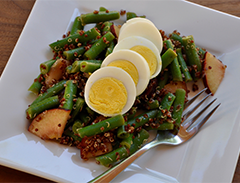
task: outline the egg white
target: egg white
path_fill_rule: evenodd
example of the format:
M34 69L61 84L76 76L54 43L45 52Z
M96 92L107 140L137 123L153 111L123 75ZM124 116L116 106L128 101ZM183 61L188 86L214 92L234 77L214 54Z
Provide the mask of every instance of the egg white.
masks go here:
M127 37L134 36L140 36L145 38L149 40L155 44L159 51L161 53L163 46L163 42L162 37L159 31L156 27L150 20L143 18L139 18L136 20L134 20L135 18L132 20L130 19L128 23L124 23L121 29L119 34L118 41L120 41L125 38Z
M119 114L123 114L125 113L131 108L135 101L136 97L136 87L134 82L130 75L125 71L124 70L117 67L113 67L109 66L97 70L92 74L91 74L86 83L84 92L84 96L86 103L91 109L100 114L104 116L114 116L118 114L114 113L116 114L109 114L101 112L94 108L89 101L89 92L93 84L98 80L102 78L109 77L115 78L116 79L122 82L125 87L127 91L127 103Z
M124 28L125 27L130 24L137 22L144 22L142 21L152 24L154 27L155 25L154 26L153 22L146 18L137 17L133 18L132 18L126 21L122 26L120 30L120 33Z
M132 63L136 68L138 72L139 78L136 88L136 94L137 96L141 94L146 88L149 82L150 78L150 70L148 64L144 58L141 55L134 51L127 49L122 49L115 51L106 57L102 63L101 68L105 67L112 62L116 60L126 60Z
M151 75L151 79L155 77L160 73L162 66L162 61L160 55L160 53L156 46L149 40L143 37L137 36L129 36L131 37L127 37L118 42L114 48L113 52L118 51L124 49L130 49L135 46L140 45L145 46L152 50L157 59L157 66L156 70L152 76Z

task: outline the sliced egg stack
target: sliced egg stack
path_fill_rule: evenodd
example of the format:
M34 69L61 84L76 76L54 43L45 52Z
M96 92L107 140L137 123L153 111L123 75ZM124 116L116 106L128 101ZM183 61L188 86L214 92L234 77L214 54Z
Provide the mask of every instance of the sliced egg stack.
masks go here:
M126 113L131 108L134 103L136 96L140 95L146 88L149 82L149 80L157 76L161 72L162 64L160 54L162 50L163 44L161 35L159 31L151 21L145 18L134 18L129 20L121 27L117 43L112 53L105 58L100 69L94 72L88 79L86 84L84 97L87 104L94 111L105 116L112 116Z

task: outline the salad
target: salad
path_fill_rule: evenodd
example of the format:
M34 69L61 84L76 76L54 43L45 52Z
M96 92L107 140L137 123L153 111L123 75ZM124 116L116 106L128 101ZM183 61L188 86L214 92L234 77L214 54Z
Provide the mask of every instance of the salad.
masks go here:
M27 118L30 122L28 131L45 140L54 140L62 144L74 146L80 150L82 159L96 158L96 162L105 166L109 166L129 156L139 149L149 137L149 130L169 130L177 135L181 122L184 105L188 98L188 90L199 90L195 82L203 79L204 85L208 88L208 92L214 95L224 76L226 66L212 54L206 50L197 46L192 35L183 36L175 30L170 34L166 34L163 30L159 30L146 16L137 16L134 12L119 11L111 11L101 6L99 10L95 10L91 13L83 14L76 18L70 31L59 40L49 44L53 52L53 58L40 64L40 73L28 90L38 95L36 99L30 104L26 111ZM116 25L114 21L126 15L126 22L122 25ZM93 28L87 30L83 29L86 24L94 24ZM187 88L186 83L192 83L193 88Z

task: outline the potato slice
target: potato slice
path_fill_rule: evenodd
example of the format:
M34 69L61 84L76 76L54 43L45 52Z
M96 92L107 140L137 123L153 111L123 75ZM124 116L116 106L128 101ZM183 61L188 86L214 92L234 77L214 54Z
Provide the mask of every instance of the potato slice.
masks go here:
M61 58L62 59L58 59L52 66L50 70L45 76L45 82L47 86L50 86L60 80L63 76L65 72L66 67L71 64L70 61L66 60Z
M100 137L100 135L94 135L96 136L84 137L80 143L77 148L81 149L80 150L81 156L82 159L87 160L90 158L99 156L107 153L112 151L113 149L111 142L107 142L107 137Z
M173 81L169 83L164 86L164 90L165 89L169 92L173 93L174 94L176 90L176 89L181 88L179 89L184 89L186 92L186 96L188 96L188 92L186 83L183 81L179 81L173 82Z
M112 144L109 142L104 142L106 143L102 143L101 145L106 147L106 152L102 151L103 150L98 150L94 152L95 151L89 152L91 151L84 151L84 148L82 148L80 149L81 157L82 159L87 160L90 158L99 156L107 153L112 151L113 147L112 149Z
M206 52L203 64L203 79L204 85L208 88L208 92L211 92L213 96L214 95L223 79L224 78L226 66L219 60L209 52Z
M119 37L120 27L113 24L112 24L110 28L111 31L113 35L117 38Z
M56 139L61 138L63 132L71 111L69 110L68 110L57 108L58 109L53 109L47 110L36 116L33 120L28 129L28 131L38 136L42 139L44 140L49 139Z

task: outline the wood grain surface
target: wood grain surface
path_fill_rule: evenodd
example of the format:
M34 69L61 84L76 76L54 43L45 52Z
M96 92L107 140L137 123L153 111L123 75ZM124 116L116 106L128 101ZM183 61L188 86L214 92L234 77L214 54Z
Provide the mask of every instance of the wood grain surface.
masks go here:
M36 0L0 0L0 52L1 56L0 61L0 77L8 60L10 56L19 37L29 15ZM189 0L192 2L230 14L240 17L240 0ZM51 181L32 175L16 170L2 166L0 166L0 182L51 182ZM240 182L240 161L238 161L237 165L232 182Z

